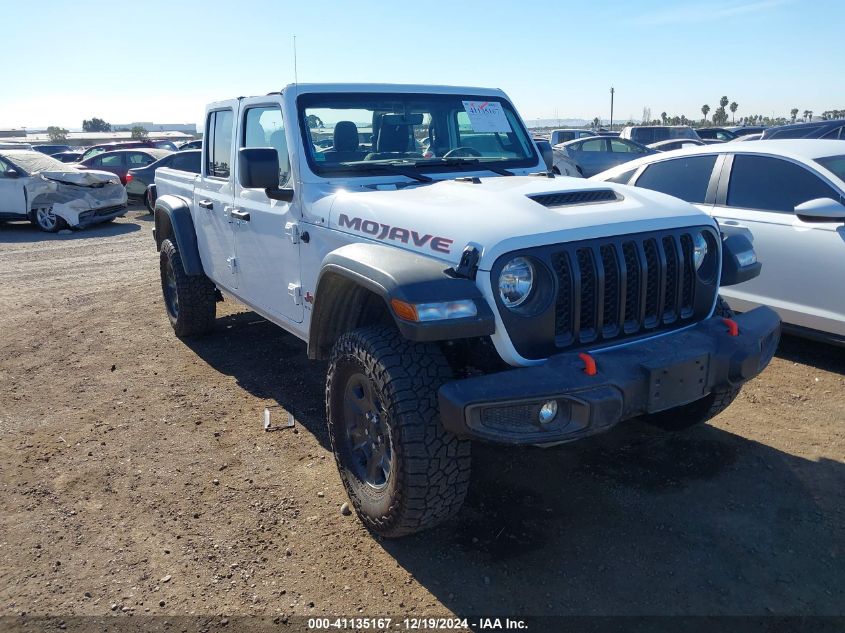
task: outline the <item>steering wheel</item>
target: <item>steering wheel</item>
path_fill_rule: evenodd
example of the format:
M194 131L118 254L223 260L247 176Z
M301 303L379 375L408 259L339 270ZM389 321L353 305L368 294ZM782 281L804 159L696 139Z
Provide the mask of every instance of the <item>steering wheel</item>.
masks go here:
M462 147L457 147L450 150L443 155L443 158L457 157L462 156L467 156L480 157L483 155L478 151L473 148L469 147L461 146Z

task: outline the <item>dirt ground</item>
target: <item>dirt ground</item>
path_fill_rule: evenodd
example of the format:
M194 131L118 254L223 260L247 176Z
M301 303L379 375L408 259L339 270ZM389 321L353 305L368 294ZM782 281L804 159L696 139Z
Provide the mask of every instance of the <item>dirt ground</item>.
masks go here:
M710 425L684 434L668 434L634 421L602 436L554 449L510 449L475 445L472 484L465 508L451 524L401 541L380 541L339 510L346 499L329 450L324 415L322 364L306 360L304 344L237 304L220 303L215 334L187 343L174 337L162 307L150 217L137 208L117 223L50 237L25 224L6 224L0 235L0 615L284 615L408 616L413 615L672 615L844 615L845 606L845 350L787 337L767 372L747 386L735 404ZM271 405L276 423L287 409L297 417L297 430L262 431L262 414Z

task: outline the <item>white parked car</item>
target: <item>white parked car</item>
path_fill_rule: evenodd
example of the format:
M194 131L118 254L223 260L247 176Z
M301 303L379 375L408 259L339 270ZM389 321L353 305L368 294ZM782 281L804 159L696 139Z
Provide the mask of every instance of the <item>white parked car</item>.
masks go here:
M715 217L724 232L751 233L756 253L763 265L761 276L736 286L724 289L722 293L733 309L743 311L758 305L768 305L778 312L787 327L800 334L845 344L845 292L842 287L845 270L845 140L766 140L705 146L664 153L627 163L597 175L592 179L634 185L666 193L690 202Z
M80 170L34 150L0 150L0 221L13 220L29 220L43 231L54 232L67 227L79 228L95 223L109 221L126 213L127 194L118 177L108 172Z

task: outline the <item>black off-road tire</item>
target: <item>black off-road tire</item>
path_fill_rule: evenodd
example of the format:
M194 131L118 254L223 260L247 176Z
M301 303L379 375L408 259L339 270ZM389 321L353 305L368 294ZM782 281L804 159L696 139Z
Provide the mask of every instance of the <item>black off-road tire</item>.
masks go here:
M207 334L214 328L216 313L216 287L204 274L190 276L185 273L180 254L176 245L168 238L161 243L160 256L160 271L163 296L167 315L177 337L189 337ZM174 306L168 293L175 291L176 302Z
M471 443L445 431L439 419L437 389L452 377L451 369L437 345L408 342L392 327L374 326L352 331L340 337L333 349L326 384L326 403L329 435L340 475L349 497L360 519L368 529L385 537L400 537L432 527L454 516L463 504L470 479ZM349 385L363 378L377 401L391 453L389 472L379 490L361 477L356 469L349 428L347 402Z
M684 430L704 423L725 410L736 398L741 391L741 387L732 387L724 389L715 390L703 398L685 405L650 415L643 416L643 420L665 430L676 431ZM734 313L719 295L714 315L726 318L732 318Z

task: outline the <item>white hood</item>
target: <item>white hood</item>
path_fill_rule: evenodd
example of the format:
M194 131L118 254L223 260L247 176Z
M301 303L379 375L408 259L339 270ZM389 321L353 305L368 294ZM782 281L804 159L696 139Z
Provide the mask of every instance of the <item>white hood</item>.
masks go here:
M381 185L378 191L368 190L341 191L333 195L329 223L332 228L436 257L453 264L457 263L465 246L472 242L482 253L480 268L488 271L497 257L514 249L602 237L689 226L714 225L713 220L690 204L656 192L608 183L600 183L565 177L514 176L483 178L478 182L447 180L395 189L395 185ZM527 197L532 195L612 188L623 199L613 202L578 204L549 208Z
M119 178L116 175L109 172L90 170L66 169L68 170L46 170L38 172L38 174L48 179L81 186L89 186L114 182L119 182Z

